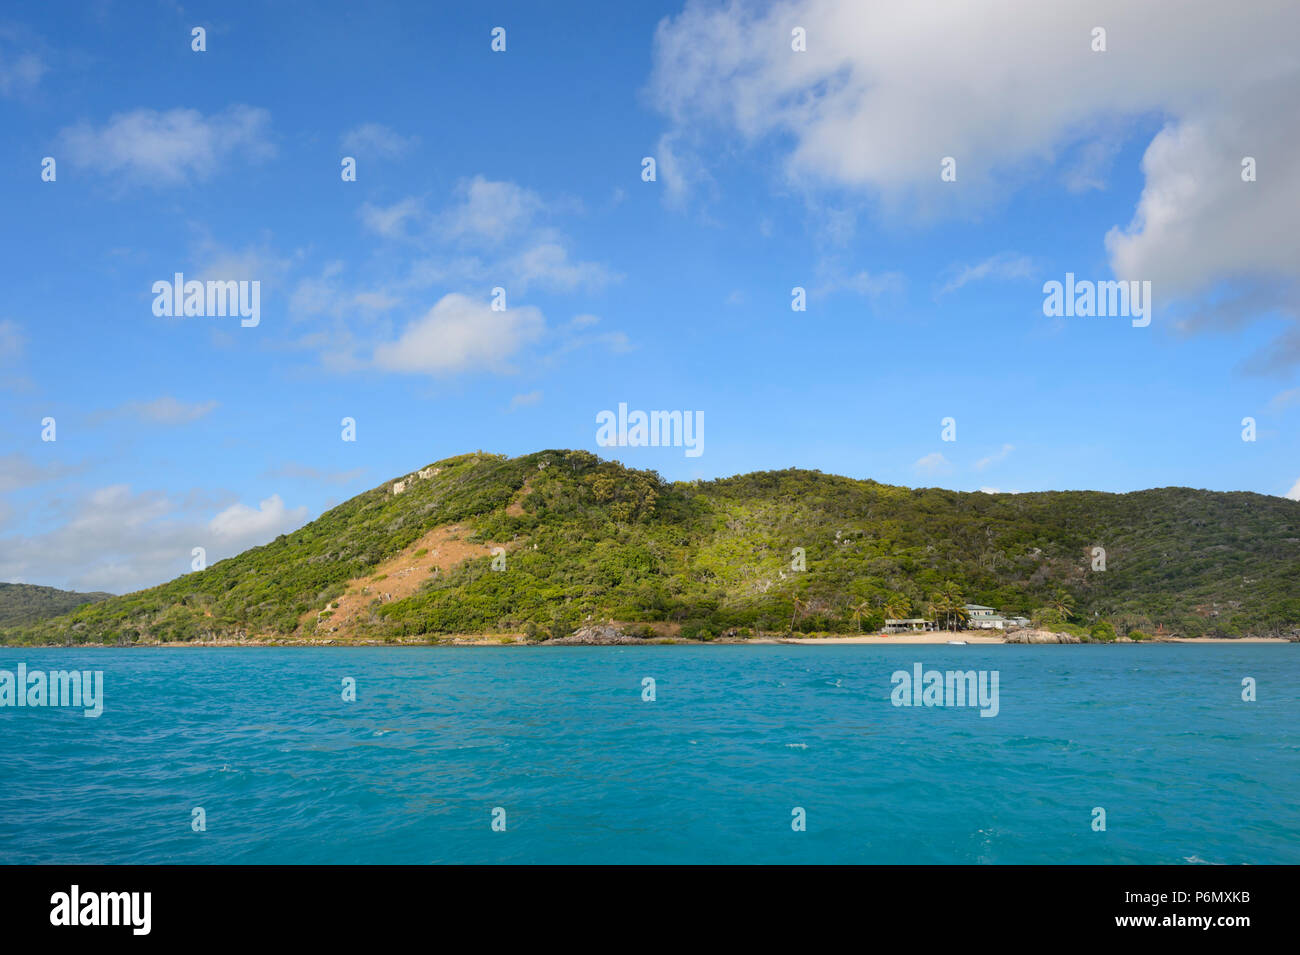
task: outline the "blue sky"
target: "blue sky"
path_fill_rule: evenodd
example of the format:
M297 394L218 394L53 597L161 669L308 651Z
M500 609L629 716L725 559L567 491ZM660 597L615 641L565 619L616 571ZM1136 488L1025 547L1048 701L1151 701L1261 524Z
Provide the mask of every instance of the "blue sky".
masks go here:
M680 480L796 466L907 485L1014 491L1082 488L1117 491L1173 485L1300 496L1300 339L1295 328L1300 135L1275 118L1298 90L1293 11L1267 1L1248 19L1206 5L1083 3L1052 13L1010 2L995 17L923 2L898 12L820 0L775 3L510 4L228 4L94 3L11 9L0 22L0 240L6 279L0 309L0 579L121 592L187 572L193 545L216 559L275 536L350 496L443 457L477 449L513 455L549 447L585 448ZM1065 277L1153 281L1153 321L1142 329L1122 317L1046 318L1042 285ZM236 317L155 317L151 286L174 275L261 282L261 323L245 329ZM596 447L596 414L619 406L702 412L705 449ZM1239 158L1258 158L1258 180L1242 182ZM940 181L942 157L956 157L957 181ZM1107 50L1090 49L1095 24L1107 26ZM342 157L357 159L357 181L341 181ZM791 311L793 287L808 290L807 311ZM342 418L355 418L357 441L340 440ZM495 287L506 289L505 313L488 308ZM206 29L206 52L190 49L194 26ZM656 182L642 181L644 156L657 159ZM941 441L942 418L956 419L956 441ZM495 26L506 28L505 52L489 48ZM1256 419L1256 441L1242 441L1242 418ZM56 181L40 178L45 156L56 159ZM41 440L44 418L56 419L56 441ZM806 30L806 50L792 50L793 28Z

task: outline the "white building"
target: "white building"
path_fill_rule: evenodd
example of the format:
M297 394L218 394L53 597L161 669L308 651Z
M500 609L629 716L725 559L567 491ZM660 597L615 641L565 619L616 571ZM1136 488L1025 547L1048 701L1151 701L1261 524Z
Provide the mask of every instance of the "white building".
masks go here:
M1004 616L993 608L981 605L966 604L965 609L969 618L969 628L974 629L997 629L1002 630L1028 626L1030 621L1026 618L1017 616L1013 617Z
M889 633L924 632L935 629L935 624L923 618L904 618L900 619L885 619L883 631Z

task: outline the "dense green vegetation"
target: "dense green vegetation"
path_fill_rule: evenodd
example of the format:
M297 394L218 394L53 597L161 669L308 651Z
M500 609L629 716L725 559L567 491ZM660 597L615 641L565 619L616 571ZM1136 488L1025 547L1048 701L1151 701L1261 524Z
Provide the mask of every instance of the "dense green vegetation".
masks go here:
M32 623L69 612L80 605L108 598L113 595L104 592L82 593L61 590L51 587L23 584L0 583L0 627Z
M80 607L65 616L0 631L6 642L138 642L281 634L304 637L328 630L329 617L316 618L352 579L374 573L375 565L409 547L430 527L455 521L472 529L475 541L506 544L506 567L497 573L486 556L448 568L410 597L372 606L355 637L393 638L468 632L521 631L540 637L566 635L588 620L680 623L683 635L707 638L734 631L850 632L878 628L886 616L928 616L958 626L963 600L1062 624L1101 641L1136 630L1194 636L1300 633L1300 502L1258 495L1166 488L1119 495L1091 492L991 494L903 488L801 470L756 473L708 482L665 483L653 472L631 470L584 452L555 450L513 458L473 453L435 463L440 472L394 496L391 483L357 496L289 535L158 587ZM1106 570L1092 570L1093 547L1105 547Z

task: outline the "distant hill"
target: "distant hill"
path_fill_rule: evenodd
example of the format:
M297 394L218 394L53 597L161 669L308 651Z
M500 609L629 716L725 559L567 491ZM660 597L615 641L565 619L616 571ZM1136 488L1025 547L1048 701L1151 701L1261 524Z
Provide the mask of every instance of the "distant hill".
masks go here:
M32 623L67 613L81 605L106 599L114 595L105 592L83 593L60 590L52 587L23 584L0 583L0 627Z
M993 494L899 487L802 470L763 472L706 482L664 483L655 472L632 470L581 451L550 450L511 459L478 453L450 458L353 497L292 534L152 589L90 603L65 615L0 631L5 642L143 642L245 637L405 639L455 633L522 632L539 637L567 635L587 621L666 622L702 638L736 630L848 632L878 627L886 616L923 615L956 598L1023 615L1066 612L1078 626L1110 621L1120 633L1160 628L1186 636L1300 634L1300 502L1262 495L1167 488L1120 494L1083 491ZM1105 570L1093 569L1095 547L1105 548Z

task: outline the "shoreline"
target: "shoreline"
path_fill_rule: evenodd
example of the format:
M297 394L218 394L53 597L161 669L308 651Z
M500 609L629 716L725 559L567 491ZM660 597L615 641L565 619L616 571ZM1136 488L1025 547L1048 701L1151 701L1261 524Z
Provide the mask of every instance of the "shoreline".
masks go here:
M743 645L828 646L940 646L961 644L975 646L1020 646L1085 645L1042 643L1025 644L1008 642L1003 636L991 636L984 632L959 631L951 633L932 632L888 635L864 634L839 637L803 637L766 635L749 638L720 638L704 641L675 637L627 638L598 642L576 641L569 639L530 642L521 634L459 634L430 639L387 640L335 638L324 640L242 639L124 644L89 643L13 644L0 642L0 649L107 649L266 648L497 647L614 646L739 646ZM1139 641L1120 638L1108 645L1173 644L1211 645L1232 644L1282 644L1298 642L1278 637L1206 638L1172 637Z

